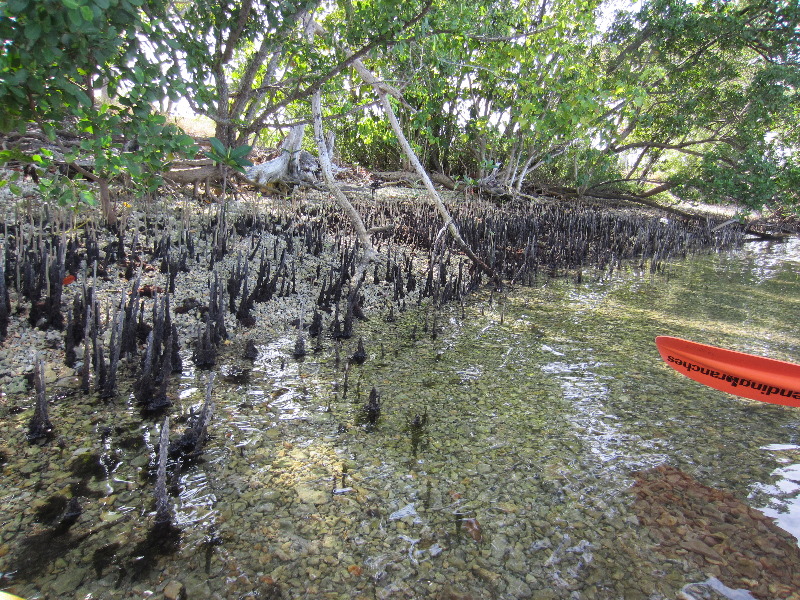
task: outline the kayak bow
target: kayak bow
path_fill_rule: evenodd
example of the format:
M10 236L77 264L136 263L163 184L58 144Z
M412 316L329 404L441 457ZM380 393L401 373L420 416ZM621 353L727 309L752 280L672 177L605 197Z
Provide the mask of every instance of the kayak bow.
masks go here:
M669 336L658 336L655 341L662 359L672 368L695 381L724 392L759 401L795 407L800 407L800 365L792 363L724 349Z

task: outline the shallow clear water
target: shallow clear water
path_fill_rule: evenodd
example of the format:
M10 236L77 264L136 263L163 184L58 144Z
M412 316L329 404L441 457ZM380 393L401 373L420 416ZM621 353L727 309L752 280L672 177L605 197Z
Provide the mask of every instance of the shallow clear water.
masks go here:
M136 598L162 593L167 582L180 581L190 598L275 597L279 588L285 598L673 598L682 587L717 574L688 560L660 552L657 538L642 524L631 490L637 473L667 463L707 487L721 489L776 518L781 526L800 538L800 410L742 400L699 385L663 365L652 341L658 335L671 335L786 360L800 361L800 241L782 244L752 244L734 253L703 256L669 266L664 277L626 272L600 278L585 273L582 284L556 279L501 295L480 294L461 306L404 312L394 324L374 319L359 326L370 358L362 365L346 365L358 339L343 343L336 363L333 344L300 362L291 358L296 334L260 342L260 358L250 365L233 358L221 362L215 384L216 409L204 461L183 471L172 487L176 522L182 531L176 552L144 543L153 520L152 469L160 424L142 421L132 406L121 401L100 413L96 401L75 396L55 401L50 413L61 437L43 448L23 442L30 411L9 415L0 425L6 458L0 503L2 587L25 597ZM83 498L84 513L67 535L51 536L42 507L57 496ZM207 373L188 370L177 385L175 411L185 417L202 403ZM376 426L363 425L362 409L373 386L381 394L382 410ZM183 431L180 417L172 417L173 433ZM106 465L88 475L79 465ZM242 354L234 339L230 356Z

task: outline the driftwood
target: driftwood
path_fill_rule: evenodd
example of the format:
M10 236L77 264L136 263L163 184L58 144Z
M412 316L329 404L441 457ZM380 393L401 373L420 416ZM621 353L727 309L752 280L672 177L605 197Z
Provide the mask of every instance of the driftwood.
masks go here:
M289 175L296 175L299 180L309 167L313 173L313 167L308 166L308 158L304 156L301 165L301 145L306 125L295 125L291 130L280 146L278 156L264 163L249 168L246 173L247 178L259 184L264 185L284 179ZM316 177L306 176L316 181Z
M650 207L690 220L707 220L706 216L688 212L669 205L662 204L645 197L621 193L615 193L591 192L584 195L594 198L613 200L619 200Z
M695 213L682 210L676 207L660 203L649 199L661 191L665 191L666 186L659 187L639 195L609 192L588 191L583 194L584 197L616 201L650 207L684 219L703 222L708 221L709 215L701 213ZM744 224L738 219L730 219L712 228L713 231L732 226L744 226L744 232L749 235L754 236L744 241L784 241L797 233L791 230L776 231L772 232L760 230L758 221ZM537 191L551 197L578 197L580 193L574 188L559 186L540 187ZM520 193L514 195L524 198L535 199L534 197Z

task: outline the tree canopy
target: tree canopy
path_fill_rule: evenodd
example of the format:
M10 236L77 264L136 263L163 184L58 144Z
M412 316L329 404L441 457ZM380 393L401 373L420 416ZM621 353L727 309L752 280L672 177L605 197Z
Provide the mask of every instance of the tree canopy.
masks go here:
M341 158L373 168L398 168L404 160L392 130L376 103L376 88L364 79L364 67L393 90L390 98L404 132L425 167L496 194L558 190L579 195L649 197L667 191L683 199L735 203L746 208L798 208L800 204L800 143L800 8L795 0L648 0L620 8L601 0L416 0L400 3L390 0L197 0L183 3L160 0L7 0L0 15L0 126L6 132L36 127L53 140L59 130L72 129L81 142L64 149L64 158L103 189L123 172L145 193L156 188L175 155L194 152L190 141L156 110L166 97L214 120L218 142L227 148L276 144L293 124L312 122L311 97L320 92L325 128L336 132ZM44 165L50 157L28 152L28 158Z

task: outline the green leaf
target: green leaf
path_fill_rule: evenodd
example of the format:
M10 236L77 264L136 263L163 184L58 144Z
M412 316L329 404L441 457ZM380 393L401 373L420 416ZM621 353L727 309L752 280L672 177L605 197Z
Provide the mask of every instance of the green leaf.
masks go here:
M87 108L92 106L92 103L88 95L80 88L76 88L74 92L76 97L80 104Z
M98 204L97 200L93 194L88 190L81 190L80 195L81 201L91 207L96 207Z
M25 28L25 36L29 41L33 42L37 41L40 37L42 32L41 25L38 21L31 20L27 24Z
M134 178L142 176L142 167L140 162L134 161L127 161L126 168L129 175Z
M80 3L76 0L62 0L62 4L71 10L75 10L79 9L80 5Z
M28 78L29 74L28 70L24 68L20 68L14 72L13 77L9 78L9 82L17 85L24 84Z
M12 148L12 149L0 151L0 165L7 163L5 162L14 161L27 162L27 157L24 152L17 148ZM12 179L13 181L13 174Z
M176 139L176 141L179 145L183 145L187 146L195 144L194 140L191 136L184 134L179 134Z
M84 5L80 7L80 11L82 16L85 21L90 23L94 20L94 16L93 12L89 6Z
M236 160L240 159L249 154L253 147L249 145L242 145L230 151L230 157Z
M219 139L215 137L211 137L209 141L213 149L219 156L223 157L228 155L227 150Z
M29 4L29 0L10 0L7 4L7 10L9 15L20 14L24 13L27 9Z
M76 9L77 10L68 10L67 13L68 18L71 23L78 31L82 30L84 25L84 21L80 11Z

